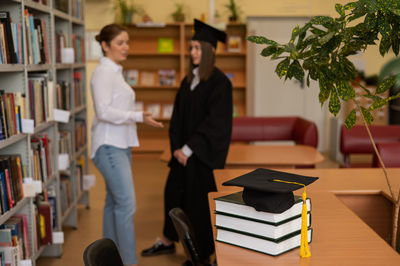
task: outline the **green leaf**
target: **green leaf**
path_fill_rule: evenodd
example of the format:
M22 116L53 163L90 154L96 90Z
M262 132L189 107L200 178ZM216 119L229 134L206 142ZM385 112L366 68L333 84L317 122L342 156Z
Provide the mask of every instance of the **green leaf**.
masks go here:
M365 28L369 31L373 30L375 28L377 21L376 17L374 13L370 13L366 15L364 22Z
M378 17L378 29L381 34L383 38L388 38L391 32L391 29L390 25L383 15L383 14Z
M281 61L277 66L275 70L275 71L280 78L281 78L285 75L287 74L289 67L290 62L289 59L284 59L286 60Z
M392 9L391 12L396 15L399 16L400 16L400 9Z
M356 111L354 108L347 117L344 123L346 128L349 130L355 125L356 121Z
M329 109L330 113L334 114L336 116L339 112L341 107L340 100L336 91L337 90L333 90L331 93L329 103Z
M298 26L296 26L292 31L291 42L294 42L295 38L299 35L300 31L300 27Z
M345 16L345 11L343 5L339 4L337 4L336 3L335 8L338 14L342 16L342 17Z
M351 3L346 3L348 4L344 5L343 9L344 7L344 10L349 10L355 8L357 4L357 2L349 2Z
M298 60L294 60L292 64L291 64L289 68L289 72L291 73L291 76L293 76L298 80L302 82L303 82L304 77L304 73L303 69L300 64Z
M334 89L333 85L332 84L328 84L326 80L324 79L320 79L319 82L320 93L319 94L319 101L321 105L322 106L326 100L328 100L330 93L333 87L333 91Z
M319 43L322 45L326 44L329 40L333 39L332 38L335 34L334 32L330 32L324 36L323 37L319 39Z
M377 100L370 106L369 106L368 110L374 110L378 109L382 107L388 103L389 99L386 99L382 98L378 100Z
M310 22L313 24L320 25L324 25L324 26L328 24L332 24L334 20L332 20L334 19L328 16L316 16L312 18Z
M376 93L379 94L384 92L392 87L396 83L397 79L397 77L395 76L392 76L385 78L378 86L376 89Z
M365 119L368 124L372 124L373 120L374 120L372 115L371 115L370 111L363 107L361 107L361 110L363 115Z
M267 57L277 52L278 51L278 47L272 45L270 46L269 46L263 49L261 53L262 56Z
M258 44L265 44L274 45L278 45L278 43L272 40L270 40L262 36L248 36L247 39L248 41Z
M378 5L376 1L377 0L367 0L369 1L365 1L365 3L366 7L369 12L377 12L379 10Z
M381 55L382 56L383 56L389 51L391 44L391 43L390 39L386 37L382 37L382 39L379 46L379 51Z
M338 93L341 99L342 99L345 101L352 99L354 99L355 95L355 93L354 88L350 85L348 81L344 81L342 80L337 83L336 87L338 91Z

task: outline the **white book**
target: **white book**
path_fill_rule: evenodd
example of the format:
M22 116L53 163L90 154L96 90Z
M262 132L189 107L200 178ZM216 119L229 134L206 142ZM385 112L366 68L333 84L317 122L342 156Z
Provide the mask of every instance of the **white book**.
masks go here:
M296 248L300 247L301 239L301 235L300 231L283 237L279 239L275 240L249 234L245 234L233 231L226 230L222 229L217 229L217 241L219 241L259 252L274 256L276 256ZM312 239L312 230L310 227L308 230L308 243L311 243Z
M295 203L292 207L285 211L281 213L273 213L258 211L252 207L247 205L243 202L242 195L242 191L220 197L213 199L215 200L216 210L217 213L222 213L239 216L248 219L253 219L268 222L277 225L284 223L288 220L293 218L297 216L301 216L303 202L300 196L295 196ZM306 201L307 207L307 212L311 212L311 201L308 197Z
M293 219L291 219L284 223L279 225L275 225L270 223L256 220L252 220L245 218L236 217L217 213L216 216L216 227L219 229L230 229L241 232L246 233L253 234L273 239L278 239L292 233L300 230L302 221L301 216L298 216ZM311 213L307 213L307 227L311 226Z

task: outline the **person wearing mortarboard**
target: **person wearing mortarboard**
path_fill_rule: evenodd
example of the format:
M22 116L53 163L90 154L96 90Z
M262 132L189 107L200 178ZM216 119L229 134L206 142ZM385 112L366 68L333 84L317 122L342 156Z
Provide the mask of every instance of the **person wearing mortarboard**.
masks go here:
M169 133L172 158L169 164L170 170L166 184L164 197L165 217L163 235L153 246L142 251L142 256L150 256L175 252L174 242L178 241L178 237L168 213L172 208L179 207L184 210L192 224L200 250L200 257L206 261L214 251L214 247L207 195L209 191L216 191L216 187L213 174L213 169L224 168L230 142L232 127L232 84L223 72L215 66L215 53L218 40L225 43L226 33L210 26L196 19L193 24L195 32L190 43L189 51L190 55L188 74L183 80L175 98L174 107L170 123Z

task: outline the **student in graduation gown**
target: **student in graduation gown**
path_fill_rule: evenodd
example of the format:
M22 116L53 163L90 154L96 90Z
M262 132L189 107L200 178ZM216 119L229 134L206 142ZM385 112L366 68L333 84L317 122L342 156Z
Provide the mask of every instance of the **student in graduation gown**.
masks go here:
M168 213L172 208L179 207L184 210L193 226L200 250L199 252L202 259L207 260L214 251L214 247L207 195L209 191L216 191L216 187L212 169L223 168L227 155L230 142L232 127L232 84L223 72L215 66L215 53L217 41L225 41L226 37L225 33L195 19L195 33L190 44L190 54L189 73L184 79L176 96L169 130L172 158L169 164L170 169L164 193L165 217L163 236L151 247L142 251L142 256L150 256L175 252L174 241L178 241L178 237Z

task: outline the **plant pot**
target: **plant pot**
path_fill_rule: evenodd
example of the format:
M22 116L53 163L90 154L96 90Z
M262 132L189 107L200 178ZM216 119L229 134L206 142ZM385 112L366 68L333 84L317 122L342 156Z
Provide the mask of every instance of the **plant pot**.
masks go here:
M122 19L123 19L122 24L126 25L128 24L132 24L133 22L133 20L134 12L128 12L125 14L123 14Z
M229 18L229 22L237 22L238 21L238 17L236 16L230 16Z
M179 14L181 15L174 15L173 18L175 22L184 22L185 20L185 15L183 14Z

